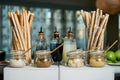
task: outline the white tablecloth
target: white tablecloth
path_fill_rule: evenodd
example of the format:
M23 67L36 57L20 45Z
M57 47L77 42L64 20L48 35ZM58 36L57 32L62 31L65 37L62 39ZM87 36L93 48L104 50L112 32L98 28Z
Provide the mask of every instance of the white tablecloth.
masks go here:
M102 68L96 68L88 67L74 68L69 68L62 66L60 66L60 74L61 72L60 77L61 79L59 80L114 80L114 69L112 67L108 66L106 66Z
M80 68L72 68L61 66L52 65L51 67L47 68L39 68L28 66L27 66L23 68L17 68L5 67L4 70L4 80L114 80L114 68L110 66L106 66L102 68L98 68L86 67L85 66Z
M4 70L4 80L58 80L58 67L56 66L52 66L49 68L39 68L28 66L27 66L23 68L17 68L5 67Z

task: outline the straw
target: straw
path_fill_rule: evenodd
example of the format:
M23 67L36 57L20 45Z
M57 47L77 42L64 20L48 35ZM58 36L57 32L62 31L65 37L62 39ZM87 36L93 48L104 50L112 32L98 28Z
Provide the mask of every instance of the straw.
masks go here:
M113 44L104 51L104 54L112 48L118 41L117 39Z

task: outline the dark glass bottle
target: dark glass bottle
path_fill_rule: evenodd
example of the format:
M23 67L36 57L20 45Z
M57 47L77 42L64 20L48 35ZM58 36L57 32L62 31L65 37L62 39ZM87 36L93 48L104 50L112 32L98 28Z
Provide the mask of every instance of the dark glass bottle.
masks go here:
M59 37L59 33L55 27L55 29L54 36L50 43L50 49L51 51L61 44L62 42ZM60 47L60 48L51 54L52 58L54 62L60 62L62 59L62 51L63 47Z
M46 41L44 38L44 31L43 33L42 28L41 26L40 31L38 34L38 38L37 41L36 50L47 50L47 46Z

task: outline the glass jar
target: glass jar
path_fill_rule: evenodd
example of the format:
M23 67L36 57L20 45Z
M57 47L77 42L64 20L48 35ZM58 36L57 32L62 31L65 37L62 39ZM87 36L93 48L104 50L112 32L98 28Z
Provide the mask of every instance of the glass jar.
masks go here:
M71 51L67 53L68 58L67 65L67 66L72 67L80 67L84 65L83 55L82 54L82 50L73 50L75 51Z
M98 51L94 51L90 52L89 65L93 67L101 67L105 66L106 63L104 53L103 52L105 51L101 50L96 50Z
M50 51L48 50L38 50L40 51L36 51L34 58L34 65L37 67L50 67L52 64L52 58L50 54L49 55Z
M22 50L12 50L11 52L10 65L12 67L21 68L19 67L24 67L26 64L25 60L25 56L21 53L25 52Z
M89 53L86 51L82 51L84 61L84 65L87 66L89 66Z

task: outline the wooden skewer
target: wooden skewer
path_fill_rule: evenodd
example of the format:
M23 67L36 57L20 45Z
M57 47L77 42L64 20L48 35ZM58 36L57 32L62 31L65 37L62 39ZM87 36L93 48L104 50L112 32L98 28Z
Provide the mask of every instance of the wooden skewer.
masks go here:
M31 47L21 54L24 56L29 50L30 50L37 45L35 44L33 45L31 46L33 47Z
M61 43L61 44L51 51L48 53L43 55L50 55L51 54L58 49L63 46L64 43Z
M104 52L105 53L111 49L118 41L117 39L111 46L107 48Z
M62 47L64 43L61 43L59 46L52 50L49 54L53 53L55 51L61 47Z

